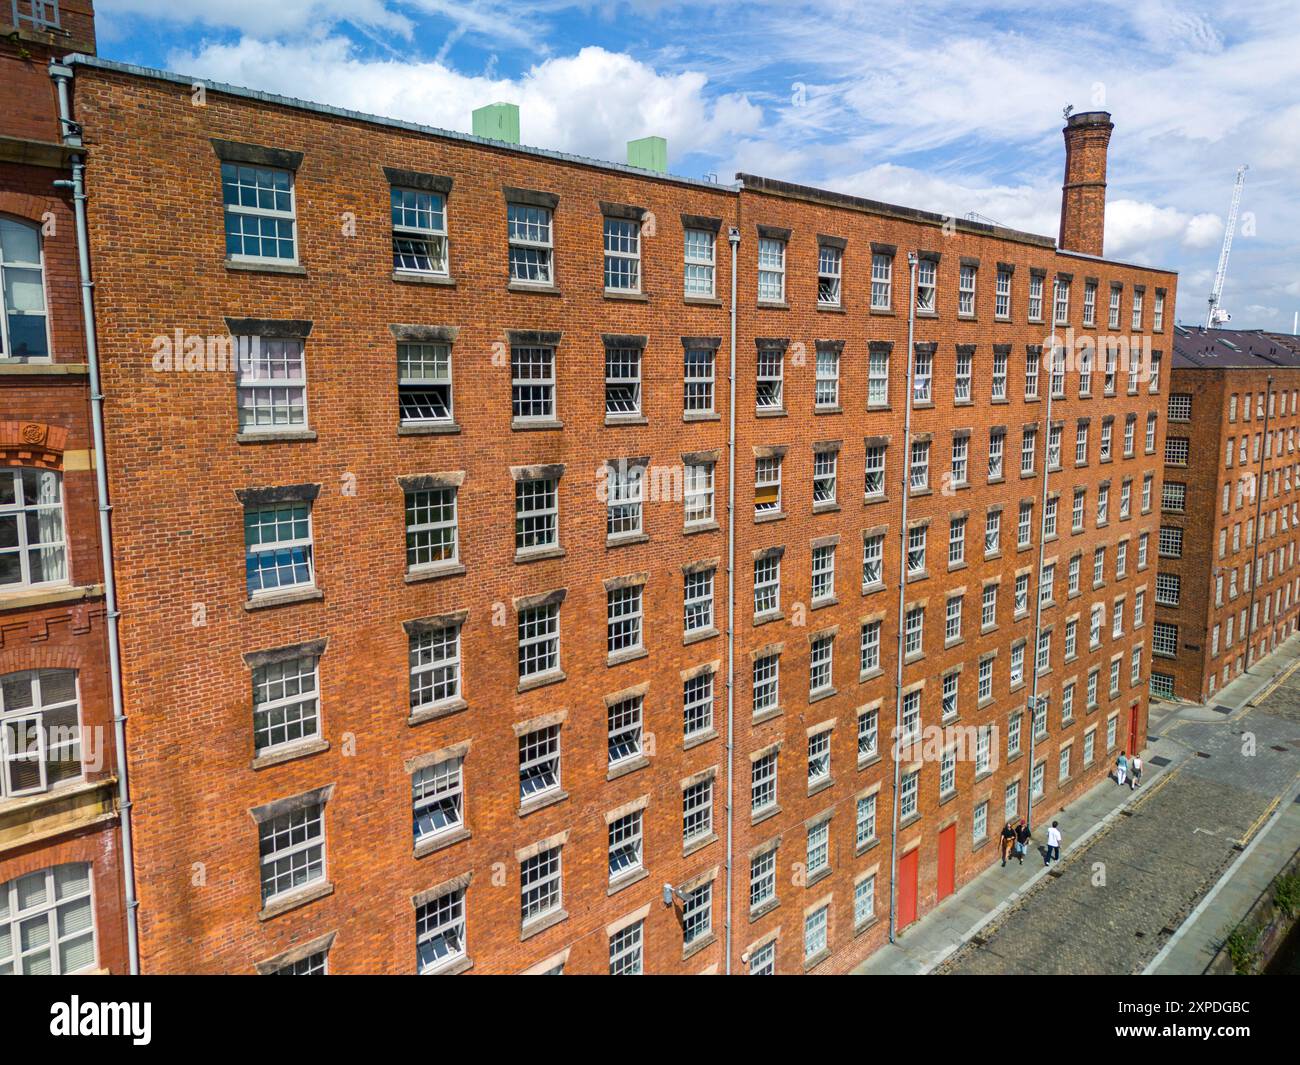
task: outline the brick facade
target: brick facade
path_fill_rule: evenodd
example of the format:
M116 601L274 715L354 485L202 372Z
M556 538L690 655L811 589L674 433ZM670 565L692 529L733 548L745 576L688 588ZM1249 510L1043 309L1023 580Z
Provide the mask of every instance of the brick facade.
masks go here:
M70 177L69 156L60 145L55 92L47 70L49 59L72 49L95 50L91 4L65 0L59 6L60 26L45 30L20 22L15 34L9 3L0 10L0 216L39 233L49 357L14 358L14 351L0 351L0 477L11 477L13 468L26 468L58 474L61 482L66 578L25 586L20 582L0 585L0 681L6 688L0 711L10 722L26 706L22 681L33 672L68 671L75 673L82 760L81 779L65 779L44 791L0 787L0 892L22 876L72 863L89 865L96 947L92 969L122 973L128 969L117 823L116 780L88 381L71 196L52 183ZM23 966L40 967L35 954Z
M1212 701L1215 693L1294 631L1300 590L1295 571L1296 509L1292 493L1300 489L1300 473L1295 456L1300 379L1300 357L1293 338L1240 330L1179 329L1169 399L1169 442L1165 462L1161 524L1169 530L1170 552L1159 559L1165 590L1158 600L1156 617L1170 646L1153 659L1153 691L1199 702ZM1174 538L1181 538L1181 554L1174 554Z
M1025 650L1024 680L1010 684L1012 646L1032 639L1048 371L1040 367L1039 399L1025 399L1026 365L1037 366L1055 279L1070 280L1069 323L1082 336L1084 285L1096 279L1096 334L1135 334L1167 354L1175 279L1167 273L1058 252L1049 240L746 176L738 191L235 94L212 86L196 105L188 79L141 76L103 65L77 64L75 109L86 130L120 587L145 972L255 972L328 942L330 971L406 973L417 969L416 907L443 889L465 890L467 953L456 972L609 971L611 936L641 920L645 971L688 974L726 970L726 541L729 228L739 229L737 284L734 803L730 970L743 973L776 942L776 972L845 972L886 940L894 767L891 763L910 249L936 264L936 312L917 317L917 350L933 351L932 400L914 410L912 436L931 438L930 487L910 495L908 523L929 522L926 573L906 584L907 608L925 603L924 654L906 660L903 687L921 685L924 726L993 726L989 771L959 758L952 792L940 796L940 764L921 757L917 812L897 833L904 865L916 861L920 913L937 900L939 833L952 826L955 885L994 861L1006 785L1021 780L1017 813L1026 812L1029 734L1008 760L1007 722L1025 708L1034 648ZM1168 390L1149 388L1145 354L1136 386L1105 393L1100 370L1083 398L1073 361L1051 416L1064 427L1050 491L1059 496L1055 596L1042 613L1054 636L1039 692L1051 696L1046 733L1035 745L1046 778L1038 822L1105 775L1117 747L1144 743L1157 514L1141 505L1144 476L1156 498L1164 418L1144 437ZM232 373L155 368L160 337L225 338L240 318L305 339L309 424L272 440L240 438ZM225 260L219 152L293 166L299 258L293 267L259 271ZM245 590L243 503L290 489L310 500L316 588L264 608ZM308 645L319 658L321 738L272 760L254 750L250 656ZM304 794L324 803L326 871L310 890L263 908L259 891L258 824ZM411 173L446 193L451 280L421 285L393 275L388 167ZM411 436L398 426L395 335L451 338L455 432ZM461 614L462 705L432 716L411 715L408 624ZM425 579L405 570L402 478L457 485L458 561ZM463 757L465 829L433 849L412 846L412 771L451 752ZM506 199L554 203L555 286L521 292L507 275ZM513 468L560 467L558 551L526 560L515 554ZM529 429L511 418L511 346L554 343L558 424ZM560 675L540 686L518 680L520 598L560 594ZM605 463L643 460L652 471L641 536L606 536ZM519 802L519 736L545 724L560 726L563 786L540 804ZM642 285L635 299L602 289L602 214L640 219ZM605 338L643 344L639 416L605 414ZM558 846L562 854L563 902L544 919L521 927L521 861ZM607 590L642 586L645 653L606 653ZM609 884L607 820L643 809L643 874ZM643 757L609 769L607 704L643 698ZM683 297L683 228L715 230L715 297ZM714 519L686 526L681 491L656 492L687 464L714 463ZM713 416L683 415L683 346L715 348ZM683 636L683 567L714 565L714 632ZM683 684L701 669L715 670L713 729L683 737ZM688 895L712 883L712 931L684 944L682 901L662 902L665 883ZM780 550L780 609L754 619L754 559ZM750 817L751 759L778 746L775 808ZM783 298L758 300L759 240L785 240ZM683 846L683 792L712 781L712 828ZM754 715L753 660L779 651L780 704ZM750 859L776 842L776 901L750 908ZM781 457L780 508L756 521L756 459ZM840 307L818 309L820 245L843 251ZM783 401L757 410L758 351L781 351ZM1134 287L1163 293L1164 332L1127 328ZM890 308L871 312L871 249L894 249ZM864 499L867 439L888 438L884 500ZM814 454L839 446L836 499L813 506ZM838 403L813 403L818 350L839 352ZM862 592L864 532L884 533L883 589ZM890 345L887 404L868 406L871 345ZM811 601L812 551L835 546L834 595ZM810 693L810 637L833 640L832 683ZM879 755L858 758L858 710L879 703ZM830 731L830 778L808 785L808 737ZM879 671L859 671L862 620L881 620ZM875 918L854 927L854 887L876 870ZM951 440L968 429L968 488L950 485ZM808 869L807 832L827 819L828 872ZM966 563L948 567L948 520L967 512ZM877 793L875 840L856 845L857 800ZM963 637L944 642L945 599L964 588ZM989 433L1005 425L1005 476L988 483ZM825 908L825 949L805 959L805 919ZM942 676L960 667L958 714L941 721ZM957 360L973 347L971 402L954 401ZM1012 265L1010 314L994 315L998 264ZM981 589L1000 581L996 625L980 633ZM1000 553L984 557L985 515L1002 506ZM957 313L961 268L977 269L973 314ZM1021 430L1038 425L1033 474L1020 476ZM993 361L1008 350L1006 403L991 400ZM992 696L976 700L978 661L995 654ZM1110 285L1123 286L1122 329L1105 328ZM1032 500L1031 545L1016 548L1017 508ZM1088 492L1084 530L1068 525L1074 488ZM1026 316L1031 276L1043 278L1041 321ZM1090 418L1086 464L1072 462L1078 420ZM1028 609L1012 617L1016 575L1029 572ZM1106 605L1099 646L1088 647L1089 609ZM987 800L987 841L972 839L972 816ZM1065 619L1078 614L1077 653L1065 657ZM1110 482L1110 520L1097 527L1097 495ZM1113 418L1111 460L1099 461L1104 418ZM1105 546L1103 581L1092 587L1092 550ZM1072 556L1081 557L1078 594L1065 590ZM1076 709L1062 721L1062 690L1073 680ZM1069 776L1058 782L1059 750L1072 744ZM1126 602L1119 636L1110 635L1113 602ZM1091 670L1099 671L1096 707L1084 695ZM1114 571L1119 542L1128 542L1126 575ZM1134 598L1145 586L1145 616L1134 628ZM1122 657L1117 691L1108 688L1112 657ZM1122 448L1127 416L1135 426L1132 455Z

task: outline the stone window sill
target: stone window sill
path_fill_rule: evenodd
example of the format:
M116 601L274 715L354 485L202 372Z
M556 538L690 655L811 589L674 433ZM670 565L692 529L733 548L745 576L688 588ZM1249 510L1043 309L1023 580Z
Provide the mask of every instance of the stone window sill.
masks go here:
M102 584L82 586L65 586L46 589L42 588L0 593L0 611L56 604L100 597L104 594L104 588Z
M683 634L683 646L687 646L717 637L721 634L716 627L709 627L709 628L690 632Z
M607 655L607 666L610 667L641 659L649 656L649 650L642 646L618 651Z
M451 422L443 423L415 424L405 424L399 425L397 432L399 436L450 435L461 433L461 428L459 424Z
M507 290L511 292L555 296L561 296L561 290L554 285L540 284L533 284L511 280L507 285Z
M395 282L441 286L455 288L457 282L448 275L443 275L401 270L394 270L391 275L391 279Z
M249 611L271 608L286 605L323 599L323 590L313 587L266 594L254 597L244 603L244 610Z
M648 424L648 419L645 415L639 414L629 414L615 415L606 413L603 424L607 427L632 426L642 426Z
M464 840L470 839L472 835L470 830L462 826L444 834L438 834L421 840L415 844L413 851L413 858L419 859L447 848Z
M291 276L307 276L307 268L301 264L267 263L226 260L224 264L227 271L286 275Z
M558 430L563 429L564 422L556 418L536 419L512 418L511 427L512 431L535 431Z
M258 916L259 921L266 921L332 894L335 888L332 882L326 881L307 886L283 897L270 900L263 907Z
M269 750L252 758L251 769L258 770L325 751L330 748L329 742L321 737L313 737L279 748Z
M606 547L611 548L640 543L649 542L650 536L642 531L637 533L628 533L607 537L606 542Z
M517 812L518 817L524 817L533 813L564 801L569 797L567 791L558 790L533 797L518 807Z
M517 685L517 693L520 694L556 683L562 682L567 679L567 674L562 670L557 669L544 673L530 676L519 681Z
M691 841L683 846L682 856L685 858L717 842L719 838L715 831Z
M630 886L648 877L649 873L645 868L640 868L622 875L609 883L607 887L607 897L611 897Z
M534 918L529 922L521 926L520 937L521 942L525 941L558 924L568 919L568 911L562 908Z
M411 584L440 579L445 577L465 575L466 569L462 563L456 561L439 563L414 568L407 571L404 577L405 584Z
M751 818L750 822L751 826L756 826L769 819L778 815L782 812L782 807L778 804L755 813L751 813Z
M410 712L407 719L407 723L412 726L450 716L468 709L468 704L462 697L450 701L416 709Z
M650 760L642 754L609 768L606 777L606 781L612 781L637 771L650 765Z
M602 294L604 299L614 301L622 301L648 303L652 300L650 295L638 292L628 292L613 290L604 290Z
M563 558L567 555L564 548L557 546L550 546L517 551L514 557L514 562L518 564L524 564L542 560Z

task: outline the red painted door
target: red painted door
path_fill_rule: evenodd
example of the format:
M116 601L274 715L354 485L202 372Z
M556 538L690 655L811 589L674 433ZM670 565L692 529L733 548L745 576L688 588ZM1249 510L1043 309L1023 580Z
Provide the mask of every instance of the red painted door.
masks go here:
M1135 705L1130 708L1127 752L1130 757L1140 751L1139 736L1139 707Z
M955 855L956 825L951 825L940 832L938 839L938 857L937 894L940 901L952 894L955 886Z
M899 931L915 921L917 914L918 870L919 847L900 859L898 869L898 892L896 925Z

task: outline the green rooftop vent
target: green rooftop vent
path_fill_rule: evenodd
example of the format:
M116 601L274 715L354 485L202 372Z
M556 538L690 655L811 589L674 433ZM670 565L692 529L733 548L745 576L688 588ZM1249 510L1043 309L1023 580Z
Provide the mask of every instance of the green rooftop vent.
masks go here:
M520 144L520 121L518 105L504 102L498 102L476 109L472 113L472 131L475 136L515 144Z
M632 166L667 174L667 143L665 137L651 136L627 142L627 163Z

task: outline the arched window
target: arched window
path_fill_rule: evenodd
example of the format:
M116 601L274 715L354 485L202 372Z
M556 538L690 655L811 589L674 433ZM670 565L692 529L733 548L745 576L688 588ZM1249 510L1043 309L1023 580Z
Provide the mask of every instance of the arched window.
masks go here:
M67 582L66 546L63 513L61 474L57 471L29 468L0 469L0 590Z
M40 234L36 225L6 217L0 217L0 291L3 301L3 313L0 317L0 359L23 361L47 360L50 356Z
M0 677L0 797L11 797L41 792L65 782L82 778L82 770L77 673L72 670L43 669L14 673Z
M26 974L51 975L75 973L95 968L96 962L95 932L90 878L91 866L87 863L69 863L31 873L0 885L0 975Z

